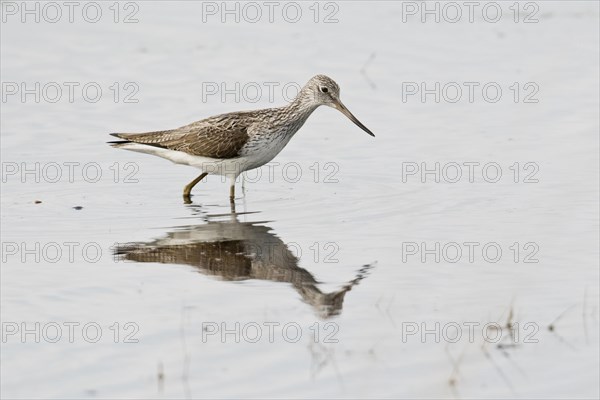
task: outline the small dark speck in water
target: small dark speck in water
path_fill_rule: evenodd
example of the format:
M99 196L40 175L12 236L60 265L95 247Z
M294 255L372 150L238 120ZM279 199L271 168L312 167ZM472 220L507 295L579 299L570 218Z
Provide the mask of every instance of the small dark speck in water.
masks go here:
M162 362L159 362L158 366L157 377L159 388L160 391L162 391L163 386L165 378L163 365Z
M36 200L35 199L34 204L39 204L43 202L40 200Z
M84 208L81 206L74 206L73 209L78 210L80 210Z

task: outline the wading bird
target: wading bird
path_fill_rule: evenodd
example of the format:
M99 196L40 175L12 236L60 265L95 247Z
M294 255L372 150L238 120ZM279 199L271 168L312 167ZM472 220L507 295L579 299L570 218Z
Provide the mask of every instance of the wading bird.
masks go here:
M226 176L230 181L230 201L234 202L235 180L242 172L259 167L271 161L287 144L316 108L322 105L330 106L338 110L371 136L376 136L365 126L344 106L339 97L340 90L338 84L325 75L316 75L303 87L293 101L283 107L241 112L228 113L211 117L171 130L142 133L111 133L122 140L109 142L114 147L155 155L179 164L187 165L199 168L202 172L198 177L184 187L183 196L188 202L192 188L208 174Z

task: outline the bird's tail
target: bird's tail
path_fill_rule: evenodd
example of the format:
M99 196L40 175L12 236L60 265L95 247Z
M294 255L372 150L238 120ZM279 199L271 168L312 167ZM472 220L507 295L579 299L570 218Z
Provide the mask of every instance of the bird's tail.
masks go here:
M113 147L122 147L124 144L131 143L131 141L125 138L129 135L128 134L118 133L111 133L110 135L124 140L108 141L107 144L109 144Z

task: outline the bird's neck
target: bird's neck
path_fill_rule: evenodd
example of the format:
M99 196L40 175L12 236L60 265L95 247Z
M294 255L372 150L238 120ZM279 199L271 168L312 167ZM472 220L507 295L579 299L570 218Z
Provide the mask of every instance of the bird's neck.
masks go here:
M287 106L283 107L283 112L290 119L301 121L303 124L317 107L318 108L319 104L316 104L311 93L307 90L302 89L299 93Z

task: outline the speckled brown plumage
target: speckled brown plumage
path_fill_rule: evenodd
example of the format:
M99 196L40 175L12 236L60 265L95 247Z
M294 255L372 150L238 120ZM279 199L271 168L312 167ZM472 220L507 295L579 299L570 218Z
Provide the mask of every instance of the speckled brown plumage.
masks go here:
M136 134L118 133L111 134L125 140L125 143L132 142L154 146L172 150L185 152L192 155L205 157L226 159L237 157L241 149L249 138L247 125L242 123L230 124L217 124L219 116L206 119L177 129Z
M286 106L260 110L229 113L207 118L176 129L143 133L114 133L110 134L124 140L108 142L115 147L160 156L176 163L193 166L202 170L204 174L214 174L226 176L230 179L230 200L234 199L235 180L242 172L259 167L271 161L287 144L317 107L324 105L336 108L369 134L374 136L372 132L359 122L341 102L339 98L339 87L332 79L322 75L317 75L306 84L292 102ZM201 175L184 187L184 198L188 198L193 187L202 179Z

